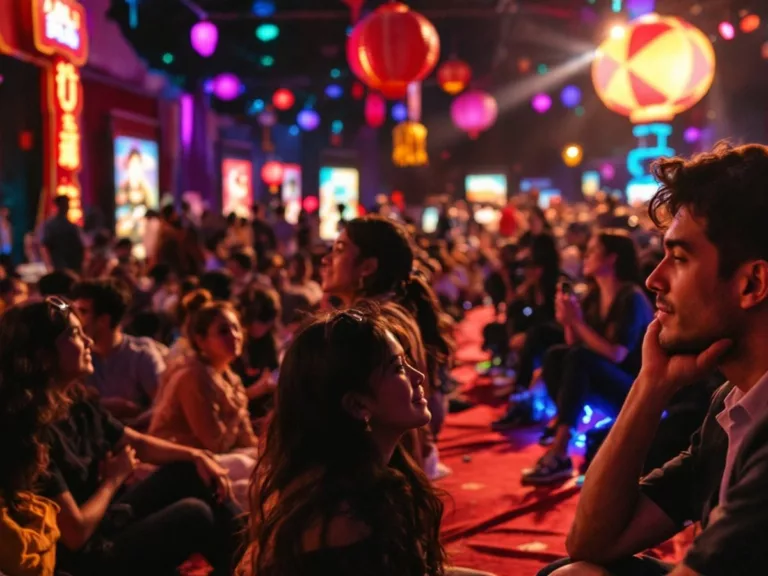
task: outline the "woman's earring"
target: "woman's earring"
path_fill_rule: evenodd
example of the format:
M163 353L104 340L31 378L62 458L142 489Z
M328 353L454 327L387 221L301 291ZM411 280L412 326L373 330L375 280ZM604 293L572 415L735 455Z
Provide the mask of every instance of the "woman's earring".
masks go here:
M365 286L364 277L362 276L360 276L358 280L358 287L357 285L358 292L362 292L364 290Z
M364 417L365 425L365 432L366 432L370 433L372 430L370 423L370 417L371 416L367 415Z

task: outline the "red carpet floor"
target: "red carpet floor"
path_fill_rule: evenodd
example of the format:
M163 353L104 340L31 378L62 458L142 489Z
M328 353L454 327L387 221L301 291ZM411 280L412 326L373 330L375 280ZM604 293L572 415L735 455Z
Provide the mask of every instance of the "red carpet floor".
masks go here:
M545 565L565 555L564 539L574 516L579 492L574 480L553 488L537 488L522 486L520 480L522 469L531 466L544 451L536 442L537 430L518 430L503 434L490 431L490 422L503 412L503 401L493 398L491 385L476 382L475 363L487 357L480 349L482 327L493 318L489 309L472 310L459 327L457 361L463 365L455 369L454 376L463 383L466 395L478 402L476 406L462 413L449 415L439 439L441 458L454 472L436 484L448 493L443 530L444 539L453 564L492 572L500 576L534 575ZM659 556L674 558L674 546L666 545L658 550Z

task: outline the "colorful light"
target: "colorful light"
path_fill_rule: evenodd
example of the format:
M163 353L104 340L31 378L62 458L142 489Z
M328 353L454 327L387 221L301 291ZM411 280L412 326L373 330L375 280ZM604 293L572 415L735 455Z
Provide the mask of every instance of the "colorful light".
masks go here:
M604 163L600 169L600 174L603 179L607 181L611 181L615 177L616 173L615 169L613 165L609 163Z
M331 78L336 79L340 78L341 76L341 70L337 69L339 68L335 68L331 70L330 74Z
M294 105L295 101L295 96L290 90L282 88L277 90L273 95L272 102L276 109L283 111L288 110Z
M298 136L300 132L299 126L293 125L289 127L289 134L292 136Z
M363 85L359 82L355 82L352 87L351 92L352 97L357 100L362 99L365 95L365 89Z
M469 83L472 77L472 71L469 65L465 62L461 60L453 58L445 62L438 68L437 75L438 83L445 92L451 95L455 95L463 91Z
M270 67L274 65L275 61L274 57L270 55L263 55L260 59L260 64L264 67Z
M740 28L743 33L749 33L753 32L759 28L761 21L759 16L755 14L749 14L743 18L740 22Z
M544 93L539 93L532 98L531 104L534 110L539 114L543 114L550 110L552 103L552 99L548 94Z
M239 96L241 92L242 86L238 77L230 73L222 73L214 78L213 92L215 96L221 100L226 101L233 100Z
M216 49L218 41L218 30L215 24L209 21L199 21L191 28L190 35L190 41L192 46L199 55L206 58L212 56Z
M343 95L343 89L340 85L336 84L331 84L326 87L325 93L328 98L333 99L340 99Z
M406 105L400 102L396 102L398 103L393 104L391 111L392 119L396 122L404 122L408 117L408 113Z
M339 134L343 131L344 127L343 121L339 120L334 120L332 123L331 128L331 132L334 134Z
M543 75L547 73L549 69L547 65L545 64L539 64L537 67L537 73L541 75Z
M320 124L320 116L315 110L307 109L299 112L297 116L297 125L306 131L312 131L318 128Z
M386 101L381 95L372 92L367 95L365 103L364 112L366 123L373 128L379 128L384 124L386 117Z
M597 51L592 67L592 79L598 96L609 109L626 116L634 123L665 122L699 102L708 91L714 78L715 56L712 44L700 30L679 18L649 14L628 24L624 37L617 39L610 37L601 44Z
M626 6L630 21L640 17L655 12L655 0L628 0Z
M428 130L422 123L406 121L397 125L393 130L393 145L392 160L395 165L401 167L416 167L428 164L427 141Z
M718 30L722 38L726 40L732 40L735 36L735 31L734 27L731 23L727 21L722 21L718 26Z
M284 176L284 168L283 164L277 161L268 161L262 166L261 173L261 178L269 187L271 193L276 193L280 185L282 184Z
M498 106L496 100L491 94L477 90L471 90L457 97L453 102L451 108L451 116L454 123L459 129L467 133L471 139L477 138L480 133L489 129L495 122L498 116Z
M768 59L768 42L765 42L761 47L761 55L763 59Z
M252 6L252 13L256 16L260 18L269 18L274 15L275 11L275 3L271 0L255 0Z
M258 114L265 109L265 102L261 99L254 99L250 104L248 108L248 113L252 115Z
M582 98L582 94L580 89L576 86L572 85L568 85L561 90L560 98L563 105L567 108L574 108L580 104Z
M260 25L256 28L255 33L256 37L261 41L266 43L274 40L278 38L280 33L280 29L277 25L270 23L265 23Z
M266 128L270 128L274 126L277 122L277 116L275 112L269 108L260 113L258 117L258 121L260 125Z
M167 65L173 64L174 58L173 54L169 53L165 53L162 58L163 62Z
M563 149L562 156L564 163L569 167L575 167L582 163L583 155L583 150L581 146L577 144L570 144Z
M315 196L306 196L302 202L302 206L304 210L308 213L314 213L318 209L319 205L319 199Z
M684 141L690 144L695 143L699 141L701 137L701 131L699 128L691 126L686 129L683 134Z

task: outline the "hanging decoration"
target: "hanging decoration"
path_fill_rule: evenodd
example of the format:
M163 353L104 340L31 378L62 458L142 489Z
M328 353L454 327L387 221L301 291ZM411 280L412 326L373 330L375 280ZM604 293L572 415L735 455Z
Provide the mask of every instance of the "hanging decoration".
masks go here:
M275 108L282 111L289 110L295 104L295 96L290 90L282 88L274 92L272 101Z
M197 22L191 29L190 34L190 41L192 46L200 56L207 58L213 55L216 49L218 42L218 30L215 24L206 20Z
M304 109L297 116L297 124L303 131L313 131L319 127L320 123L320 116L315 110L309 109Z
M472 71L469 65L465 62L456 58L452 58L445 62L438 68L437 75L438 82L443 91L451 95L455 95L461 93L469 83L472 77Z
M532 64L531 60L526 57L521 57L517 59L517 66L519 73L524 74L530 71Z
M261 173L261 178L269 187L269 192L275 195L283 181L284 173L284 167L282 163L273 160L267 162L262 166Z
M380 95L378 93L370 92L366 98L364 110L364 114L366 122L371 128L379 128L385 123L387 109L385 99Z
M276 24L270 23L263 23L258 26L255 30L255 34L256 38L265 43L270 42L278 38L280 33L280 29Z
M352 87L351 92L352 97L356 100L361 100L365 95L365 89L363 85L359 82L355 82Z
M718 30L721 36L725 40L732 40L735 36L735 29L732 23L726 21L722 21L718 26Z
M533 109L539 114L543 114L550 110L552 103L552 99L548 94L544 93L539 93L532 98L531 104Z
M392 105L391 112L392 119L396 122L403 122L408 119L408 112L407 108L405 104L401 102L397 102Z
M409 83L423 80L431 73L438 61L440 52L440 40L436 29L428 19L399 2L390 2L382 5L375 11L356 24L347 40L347 60L352 71L368 88L381 92L387 99L398 99L404 97Z
M583 150L581 146L577 144L570 144L563 149L562 158L566 166L573 168L581 164L583 157Z
M473 139L477 138L481 132L489 129L496 121L498 114L498 107L495 98L486 92L474 90L458 96L453 102L451 108L451 116L456 127L465 132Z
M698 142L701 138L701 131L698 127L692 126L684 130L683 137L685 142L691 144Z
M392 159L394 164L399 167L418 167L428 164L427 141L427 128L421 123L410 121L399 123L393 130L393 150Z
M240 95L242 88L241 82L236 75L229 73L221 73L213 79L213 94L222 101L232 101Z
M755 14L749 14L740 20L740 28L743 33L749 33L753 32L759 28L761 21L759 16Z
M315 212L319 207L319 202L318 197L314 196L305 196L302 202L302 207L307 213L311 214Z
M341 86L337 84L331 84L326 87L325 92L326 96L331 99L338 99L342 97L344 92Z
M574 85L568 85L563 88L560 95L561 103L567 108L575 108L581 103L582 97L581 89Z
M407 101L407 115L408 119L415 122L421 122L422 106L422 91L420 82L414 82L408 86L406 103Z

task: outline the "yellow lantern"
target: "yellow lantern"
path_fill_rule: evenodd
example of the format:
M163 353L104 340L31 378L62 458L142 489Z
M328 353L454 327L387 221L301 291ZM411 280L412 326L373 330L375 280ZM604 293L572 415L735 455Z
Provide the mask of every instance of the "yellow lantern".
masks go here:
M393 129L393 151L392 158L395 165L401 167L413 167L428 165L427 140L428 129L422 124L417 122L407 121L399 124Z
M712 45L703 32L679 18L648 14L629 23L621 34L615 29L598 49L592 68L592 79L598 95L605 105L615 112L629 117L633 123L645 123L670 120L676 115L690 108L702 99L712 85L715 69L715 55Z
M567 167L575 167L582 163L583 157L583 150L581 146L577 144L569 144L563 149L562 158Z

